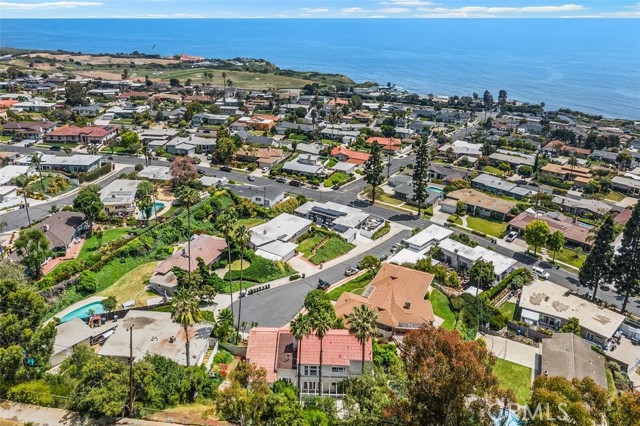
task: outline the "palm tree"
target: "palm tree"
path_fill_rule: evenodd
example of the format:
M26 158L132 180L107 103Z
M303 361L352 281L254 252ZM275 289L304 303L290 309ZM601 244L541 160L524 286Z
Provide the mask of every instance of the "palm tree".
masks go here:
M27 199L27 189L29 185L30 180L27 174L23 174L15 177L15 182L17 187L21 188L24 198L25 205L28 221L29 227L31 227L31 222L29 210L29 205Z
M348 315L347 320L349 324L349 332L357 338L362 347L362 368L361 373L364 373L365 351L365 346L368 341L378 334L377 321L378 316L368 305L363 304L360 306L356 306L351 314Z
M290 324L290 330L297 342L297 359L296 363L297 369L297 386L301 397L301 389L300 385L301 377L301 368L300 364L301 360L301 352L302 340L306 337L311 334L312 330L312 326L308 315L299 315L293 319Z
M244 226L240 225L235 231L234 239L240 250L240 293L243 289L243 264L244 254L248 245L249 245L251 238L251 231ZM239 298L239 306L237 322L237 328L239 333L240 328L241 318L242 298Z
M182 325L185 332L186 344L186 365L190 366L190 346L188 330L189 326L198 322L200 319L199 300L196 294L188 290L182 289L174 294L171 307L172 313L172 320Z
M572 154L569 159L568 162L568 166L569 164L571 172L570 175L570 180L574 179L573 178L574 172L575 167L578 165L578 161L576 157Z
M222 72L223 86L222 85L223 97L223 105L226 104L226 72Z
M229 211L227 211L219 216L218 215L217 226L218 230L222 233L227 243L228 261L229 288L230 300L231 301L230 308L232 315L233 313L233 295L232 288L231 265L231 238L233 234L235 226L235 216Z
M328 310L320 309L311 314L311 323L316 335L320 340L320 357L318 389L319 394L322 395L322 378L323 356L323 340L328 331L330 330L334 322L334 317L333 319Z
M191 229L190 216L191 207L199 202L200 197L198 191L197 191L190 187L183 187L178 195L180 202L187 207L188 223L189 236L188 243L188 256L189 260L188 277L188 281L190 284L191 270Z
M31 165L38 171L40 178L40 179L43 195L45 194L45 189L44 182L42 174L42 167L41 169L42 162L42 158L43 154L37 152L31 155Z

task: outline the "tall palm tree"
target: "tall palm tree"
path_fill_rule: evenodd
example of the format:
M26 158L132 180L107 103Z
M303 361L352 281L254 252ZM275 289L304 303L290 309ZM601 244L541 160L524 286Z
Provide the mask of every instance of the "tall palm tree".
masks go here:
M186 352L186 365L190 366L190 344L188 330L190 325L197 323L200 319L199 300L197 294L185 289L182 289L175 293L172 300L171 310L172 312L172 320L182 325L185 332L186 344L185 342Z
M362 365L361 373L364 373L365 359L365 347L367 342L378 334L377 321L378 316L368 305L363 304L360 306L356 306L351 314L348 315L347 320L349 324L349 332L356 337L362 347Z
M313 331L309 316L307 315L299 315L290 322L290 330L297 342L297 360L296 364L297 368L297 384L300 396L301 396L301 389L300 384L301 378L301 354L302 340L309 335Z
M33 154L32 155L30 159L31 161L31 165L36 169L39 174L43 196L45 193L45 189L44 182L42 174L42 158L43 154L37 152Z
M234 215L229 211L227 211L222 214L218 216L217 225L218 230L222 233L227 243L228 261L229 288L230 300L230 307L231 312L233 315L233 295L232 288L231 265L231 238L233 234L236 220Z
M222 85L223 97L223 105L226 104L226 72L222 72L223 86Z
M198 203L200 198L199 192L190 187L185 186L179 191L178 197L181 203L187 207L188 223L189 236L188 243L188 256L189 260L188 277L188 281L190 284L191 270L191 228L190 218L191 207Z
M240 225L235 231L234 238L238 247L240 251L240 293L243 289L243 262L244 256L246 249L250 242L251 238L251 231L244 226ZM237 328L239 333L240 328L241 318L242 298L239 298L239 306L237 322Z
M570 180L574 179L573 178L575 168L578 164L578 161L576 157L572 154L569 159L568 162L568 166L569 164L571 172L570 175Z
M320 358L318 388L319 395L322 395L322 378L323 356L323 340L327 333L332 327L334 320L327 309L319 309L311 314L311 323L316 335L320 340Z
M21 188L24 198L25 205L28 221L29 227L31 227L31 222L29 210L29 205L27 199L27 189L29 185L30 180L27 174L23 174L15 177L15 182L17 187Z

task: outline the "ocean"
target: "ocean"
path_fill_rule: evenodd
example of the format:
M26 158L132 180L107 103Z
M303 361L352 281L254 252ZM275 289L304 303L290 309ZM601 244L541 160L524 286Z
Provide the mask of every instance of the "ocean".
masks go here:
M282 68L346 74L357 82L374 81L380 84L393 83L413 93L463 96L490 90L496 99L499 89L507 90L509 98L538 103L544 100L547 109L569 108L610 117L640 119L640 20L630 19L195 19L188 20L170 19L130 20L126 19L22 20L0 20L0 46L6 47L77 51L88 53L140 52L167 55L184 53L212 58L252 57L265 59Z

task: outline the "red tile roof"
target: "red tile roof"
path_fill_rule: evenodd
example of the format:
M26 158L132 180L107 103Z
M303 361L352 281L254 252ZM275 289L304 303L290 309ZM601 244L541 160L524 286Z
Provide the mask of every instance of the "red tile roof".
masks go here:
M278 335L281 330L277 328L255 327L250 330L249 342L246 357L247 361L258 367L264 368L267 372L266 380L271 383L276 381L276 364L278 340Z
M18 101L11 99L7 99L5 100L0 100L0 109L6 109L12 107Z
M368 153L361 152L359 151L351 150L343 146L335 147L331 152L331 156L343 155L348 158L347 162L355 164L362 164L368 160L370 156Z
M50 132L47 136L77 136L82 134L95 137L102 137L108 135L114 128L107 128L96 126L79 127L73 126L66 126Z
M381 145L385 148L389 148L394 149L393 147L397 146L398 148L401 144L401 140L396 138L374 137L369 137L366 142L370 144L375 143Z
M619 224L626 224L629 220L631 217L632 213L632 209L627 208L627 209L622 210L619 214L614 217L614 221Z

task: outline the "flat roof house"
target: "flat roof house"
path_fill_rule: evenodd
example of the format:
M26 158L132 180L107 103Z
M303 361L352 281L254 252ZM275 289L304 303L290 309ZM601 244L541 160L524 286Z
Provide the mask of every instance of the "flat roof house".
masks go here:
M59 365L72 354L74 348L79 345L84 344L90 345L91 339L94 335L94 330L87 325L81 318L75 318L71 320L60 324L56 326L56 334L52 354L50 360L52 367Z
M383 219L365 212L359 209L332 202L328 202L322 203L314 201L310 201L297 208L294 214L311 220L317 224L330 228L341 234L351 233L353 238L346 238L350 241L359 234L370 239L375 232L385 224Z
M520 319L533 327L543 327L557 330L571 318L578 318L581 329L581 336L587 340L606 348L609 342L625 320L624 315L602 308L595 304L573 294L566 288L549 281L535 280L532 284L523 287L519 301L519 305L522 310Z
M256 254L262 257L276 261L287 261L295 255L295 251L297 247L295 240L307 232L311 228L312 221L307 219L286 213L283 213L275 218L263 224L254 227L250 229L251 235L251 244L255 250Z
M615 176L611 181L613 188L618 191L622 192L630 196L635 197L640 196L640 180L630 178L621 176Z
M417 329L426 324L433 324L435 318L430 301L424 298L429 291L434 275L412 269L388 263L384 263L374 278L360 295L344 292L334 306L336 316L347 322L348 315L352 313L354 308L362 305L366 305L378 314L377 325L380 332L384 337L404 334L409 331Z
M479 259L493 263L496 281L500 281L510 273L514 271L517 261L481 246L471 247L449 238L446 238L438 243L444 257L444 263L449 264L455 268L465 271L469 269ZM489 286L494 283L483 283L483 285Z
M314 333L297 342L288 328L277 328L253 327L250 332L246 360L254 365L265 369L267 382L272 383L278 380L283 380L297 385L297 372L300 367L301 377L300 392L304 395L314 395L339 397L344 395L342 381L360 376L362 369L362 347L358 340L346 330L333 329L328 331L322 341L323 360L322 369L322 383L318 387L318 380L320 365L320 340ZM365 345L365 366L370 366L372 361L372 342L368 340Z
M517 203L515 202L491 196L473 189L461 189L447 193L447 198L451 199L455 201L464 203L467 211L470 215L495 218L503 221Z
M452 150L456 158L459 158L463 156L467 156L477 158L482 155L482 144L476 144L461 140L457 140L450 144L445 144L439 147L438 149L440 156L445 155L450 148Z
M130 338L132 339L133 355L134 362L140 361L148 354L161 356L176 362L181 365L186 365L186 352L185 345L187 336L182 325L172 320L170 312L164 312L133 310L129 310L113 333L106 341L98 353L102 356L110 356L118 358L124 361L128 361L130 353ZM211 324L197 323L188 327L187 331L190 344L190 365L198 366L202 364L206 353L210 347L210 338L213 328ZM133 325L133 330L131 334L129 330Z
M307 176L313 178L325 174L325 167L323 166L319 156L310 154L300 154L298 157L291 161L284 163L282 170L288 173Z
M218 259L227 247L227 242L223 239L203 234L192 236L190 244L191 250L191 259L189 262L188 249L188 244L176 251L167 259L159 263L155 269L149 283L149 288L163 296L171 296L177 289L178 284L176 276L171 270L175 267L188 271L195 271L198 266L198 257L204 261L205 265L209 265Z
M283 200L284 200L286 192L280 187L273 185L266 185L259 187L250 186L240 186L234 187L233 191L241 197L246 198L253 202L254 204L265 207L272 207Z
M146 166L142 171L138 172L138 177L144 179L160 181L167 181L171 179L171 175L169 167L161 166Z
M109 214L115 215L126 216L133 214L136 210L136 192L140 182L136 180L116 179L99 191L100 197L105 207L105 211Z
M454 231L435 224L432 224L417 234L404 241L406 247L393 255L389 261L396 264L415 263L419 260L425 258L429 253L432 247L436 245L441 241L449 237ZM432 263L437 261L432 259Z
M471 187L477 189L499 195L504 195L518 199L523 199L532 195L536 192L508 181L494 176L482 173L471 181Z
M581 380L587 377L592 378L602 389L607 389L607 382L605 364L605 357L592 350L591 343L572 333L554 333L552 337L542 339L542 364L540 374L551 377L557 376L564 377L569 380L577 379Z

